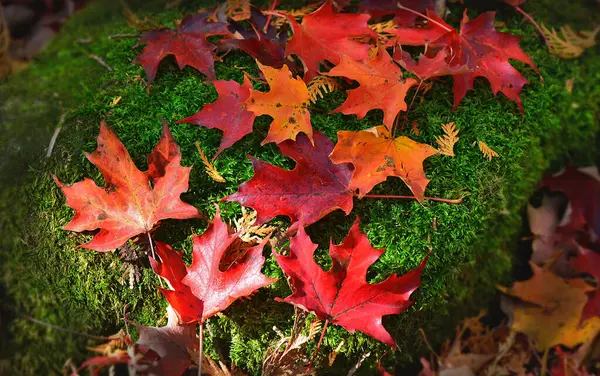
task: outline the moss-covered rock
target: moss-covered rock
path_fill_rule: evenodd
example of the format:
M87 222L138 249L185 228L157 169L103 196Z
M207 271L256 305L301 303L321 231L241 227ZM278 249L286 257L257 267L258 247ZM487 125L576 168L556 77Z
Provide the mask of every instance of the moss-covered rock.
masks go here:
M176 125L174 121L190 115L217 98L214 88L194 69L179 70L171 59L163 63L150 93L146 93L141 66L130 64L136 54L134 39L108 39L108 35L131 32L116 1L97 1L68 22L50 47L25 71L0 83L2 210L0 218L2 257L3 308L10 326L2 325L0 371L26 375L59 373L66 358L79 362L87 356L85 346L97 343L86 337L29 322L25 315L71 330L103 335L115 332L124 325L121 320L125 305L133 321L154 325L162 320L166 303L155 286L156 280L150 269L144 269L141 282L130 290L118 254L102 254L76 248L90 236L62 231L73 213L49 174L56 174L67 184L89 177L102 181L99 171L86 160L82 152L95 150L100 120L106 118L141 169L146 168L146 156L159 139L162 118L167 119L183 153L183 165L195 165L190 177L190 190L182 198L206 213L214 213L214 204L254 174L246 153L289 169L294 163L279 154L274 144L260 146L270 120L259 117L254 133L221 154L215 164L228 183L215 183L203 171L193 143L198 139L210 156L218 149L220 132L186 124ZM531 83L522 93L525 116L503 96L493 97L486 80L480 79L455 112L451 112L451 79L440 81L412 109L408 123L418 121L421 133L413 138L433 145L442 123L453 121L461 131L455 157L435 156L424 163L429 178L428 195L448 198L465 197L462 204L364 199L355 201L355 212L347 217L338 211L307 229L313 240L321 245L319 257L327 264L326 248L330 238L340 243L357 214L361 217L361 227L375 247L387 247L387 253L370 269L369 278L374 281L415 268L430 248L433 252L423 276L423 285L414 296L416 303L405 314L383 320L399 345L394 360L403 368L426 350L418 329L423 328L434 345L453 332L457 318L484 308L496 285L509 277L512 245L520 230L522 209L550 161L572 158L574 149L579 160L591 163L595 157L600 75L598 53L590 50L578 60L564 61L548 54L532 26L523 23L510 7L501 5L497 20L505 23L500 29L524 36L521 46L539 66L543 80L524 64L515 64ZM272 326L287 332L293 321L293 307L273 301L274 296L286 296L290 289L269 253L264 272L281 280L257 293L250 301L238 302L219 316L209 320L210 334L205 342L212 355L217 348L248 373L258 374L265 349L279 337ZM335 92L317 103L311 112L313 127L335 140L337 131L365 129L381 123L381 112L373 111L364 119L328 112L343 103L345 92ZM334 368L343 374L367 349L381 354L386 347L360 334L350 334L335 325L328 330L321 353L322 359L343 340L342 350ZM165 222L153 236L185 251L189 262L192 233L201 233L206 224L198 220ZM592 13L569 3L569 16L560 10L550 14L557 1L530 1L524 7L549 24L572 22L585 25ZM232 51L216 66L217 78L242 80L243 70L257 76L257 66L250 57ZM156 0L134 9L140 17L148 16L165 25L200 6L197 2L189 1L183 8L164 11L164 1ZM391 179L377 187L373 193L408 194L408 190L399 179ZM474 144L478 140L484 141L501 155L487 162ZM45 158L46 148L62 113L65 119L50 158ZM235 204L221 204L225 218L239 217L240 207ZM100 55L115 71L109 72L88 55ZM451 20L457 21L463 9L451 7ZM574 79L573 93L566 92L566 79ZM122 98L114 108L109 105L116 96ZM364 370L376 362L373 354ZM89 45L77 42L91 37ZM473 9L472 16L483 9Z

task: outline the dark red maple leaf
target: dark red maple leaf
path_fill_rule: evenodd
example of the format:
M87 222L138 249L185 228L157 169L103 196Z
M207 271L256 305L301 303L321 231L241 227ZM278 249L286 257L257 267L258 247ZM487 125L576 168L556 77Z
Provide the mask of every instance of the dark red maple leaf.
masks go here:
M393 14L395 17L394 21L397 25L408 26L413 25L417 16L413 13L399 8L397 4L400 4L405 7L413 10L422 13L429 9L434 9L434 0L361 0L359 12L364 13L368 13L375 18Z
M424 258L419 267L402 276L390 275L385 281L375 284L369 284L366 280L367 269L384 253L385 249L376 249L371 246L366 235L359 230L359 219L357 218L348 235L340 246L330 244L330 254L333 264L330 270L325 271L315 262L313 255L317 247L306 234L303 227L299 228L297 235L291 239L291 247L289 256L284 256L272 251L278 264L289 277L293 290L293 294L284 299L277 300L289 303L316 314L319 319L340 325L351 332L358 330L395 348L395 341L382 325L383 315L399 314L408 308L413 302L409 300L410 296L420 285L420 278L427 261L428 255Z
M154 80L160 62L168 55L174 55L180 70L189 65L195 68L212 80L216 79L214 68L214 53L216 46L206 40L207 37L215 35L229 35L227 24L220 22L209 22L208 19L212 12L208 11L192 15L186 15L180 23L176 25L176 29L166 29L152 30L143 35L133 48L144 43L148 43L136 58L135 62L143 66L150 86Z
M590 318L595 317L600 317L600 285L598 285L600 282L600 254L590 249L578 245L579 253L575 258L570 261L571 265L579 272L588 274L596 278L597 286L596 290L587 293L589 299L583 310L581 317L581 323Z
M193 236L193 257L191 266L186 267L181 258L181 254L176 252L170 247L160 244L159 254L162 260L162 265L156 262L151 263L155 272L169 280L174 290L161 289L168 301L178 313L183 322L197 321L201 323L213 315L224 310L238 298L250 295L258 289L270 284L276 280L264 276L260 271L265 259L262 255L262 250L267 240L239 255L236 261L230 264L225 271L220 269L221 261L232 242L237 238L237 234L230 234L228 226L223 222L217 209L215 217L204 233L200 236Z
M256 116L253 112L248 111L244 103L250 96L252 85L245 75L243 85L240 85L236 82L232 80L228 81L218 80L213 82L219 96L219 98L213 103L205 105L199 112L189 117L178 121L177 123L191 123L211 128L216 128L223 131L223 137L219 149L214 157L215 158L224 150L228 148L238 141L246 135L252 132L254 120Z
M426 13L430 20L423 25L419 25L419 27L415 27L412 25L401 26L397 28L386 30L386 31L395 36L395 41L397 44L415 46L427 45L431 42L436 40L453 28L434 12L428 9Z
M448 53L447 62L455 66L466 66L471 72L460 74L455 74L453 87L454 99L454 110L468 91L472 89L475 78L481 76L489 80L493 94L501 92L518 105L522 113L524 112L520 97L520 93L524 85L528 83L527 79L510 64L509 59L521 61L531 66L538 73L537 67L528 55L520 49L519 44L521 37L506 33L496 31L494 24L495 12L487 12L482 14L474 20L469 20L465 9L459 32L449 26L442 20L430 12L429 16L431 19L428 25L436 33L445 28L446 32L438 38L429 42L428 55L433 54L442 49L446 49ZM401 44L404 37L402 33L412 33L409 35L419 35L414 33L417 29L399 29L394 32ZM417 44L416 38L413 43Z
M421 81L436 77L459 74L468 72L469 70L465 65L461 66L460 65L450 66L446 60L448 56L447 50L441 50L432 58L425 56L427 55L420 54L418 61L414 61L409 53L398 49L394 54L394 58L403 68L417 76Z
M587 232L591 234L594 233L596 237L600 236L600 180L587 173L583 172L571 165L567 165L564 171L557 175L545 177L540 184L554 191L561 191L566 195L572 208L571 221L568 226L571 230Z
M368 59L368 50L372 46L353 40L359 38L377 38L377 33L370 29L367 25L370 16L366 14L354 14L338 13L333 7L329 0L314 12L304 17L301 25L291 16L287 16L292 28L294 36L288 43L286 47L286 56L294 54L298 56L304 65L304 79L307 83L318 74L320 61L328 60L335 65L339 64L342 56L347 56L352 59L357 60Z
M338 165L333 164L329 158L334 146L333 142L324 135L316 131L313 133L314 147L306 135L300 134L295 141L288 140L278 145L282 154L296 161L296 167L290 171L282 169L251 157L255 173L253 178L239 186L238 191L223 200L238 202L244 206L253 208L257 213L257 225L264 223L279 215L284 215L290 217L293 229L299 224L308 225L317 221L336 209L341 209L348 215L353 208L353 196L348 186L352 172L352 168L350 164L343 163Z
M285 58L285 46L287 42L287 30L283 26L280 31L272 25L266 25L269 19L258 9L252 6L251 11L251 17L249 22L252 28L252 32L245 29L240 22L231 21L230 24L234 37L221 40L218 44L223 48L238 48L258 60L261 64L280 69L286 61Z
M63 229L79 232L101 229L89 243L81 246L101 252L109 251L121 246L130 238L141 233L148 233L158 221L169 218L176 219L199 218L200 214L196 208L181 201L180 195L188 189L189 174L191 167L180 166L181 154L180 149L163 120L163 132L160 140L148 158L149 166L147 173L137 169L125 147L103 121L101 124L97 150L92 153L85 153L87 159L99 168L106 183L106 187L98 187L94 181L87 178L70 186L65 185L54 175L57 185L61 188L67 199L66 205L75 210L75 216Z

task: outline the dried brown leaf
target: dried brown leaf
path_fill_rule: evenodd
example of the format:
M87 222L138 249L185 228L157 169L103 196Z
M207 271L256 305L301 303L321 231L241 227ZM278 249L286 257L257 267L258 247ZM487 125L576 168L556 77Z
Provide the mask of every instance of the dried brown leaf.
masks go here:
M440 154L451 156L455 156L454 151L454 146L459 140L458 136L459 130L455 128L454 122L450 122L442 125L442 129L444 133L444 135L440 137L436 137L436 141L439 146L438 150Z
M572 59L581 55L586 49L591 47L596 44L595 38L600 31L600 26L591 31L583 31L575 32L568 24L559 28L560 32L553 28L548 29L545 25L541 24L541 28L550 46L550 53L565 59Z

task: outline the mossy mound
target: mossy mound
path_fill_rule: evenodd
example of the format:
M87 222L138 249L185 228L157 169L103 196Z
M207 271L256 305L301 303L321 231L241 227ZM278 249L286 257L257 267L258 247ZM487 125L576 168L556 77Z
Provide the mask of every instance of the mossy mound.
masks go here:
M69 184L90 176L102 183L100 172L84 158L83 152L95 150L100 120L105 118L128 149L140 169L146 169L146 157L160 137L161 117L167 120L183 154L183 165L195 165L190 177L190 191L181 197L204 212L214 214L214 202L236 191L238 185L253 176L248 154L289 169L294 163L279 154L274 144L260 146L270 120L259 118L254 133L224 152L215 163L228 183L218 184L205 175L193 143L198 139L210 156L216 152L221 135L219 131L174 122L190 115L217 98L215 90L194 68L178 69L172 59L163 63L150 93L146 93L141 66L133 65L135 39L108 39L109 35L135 32L126 23L117 1L96 1L66 24L58 37L30 68L0 83L2 202L1 231L4 308L10 327L3 326L0 372L26 375L59 373L67 357L79 362L87 356L85 347L98 342L29 322L22 314L65 328L97 335L112 334L122 327L123 308L127 305L131 320L148 325L164 324L165 301L155 287L156 279L150 269L143 269L141 282L132 289L121 279L123 272L118 254L103 254L76 248L90 236L60 230L74 214L49 174L53 173ZM421 134L414 139L433 145L443 123L453 121L461 131L455 158L436 156L425 161L425 170L430 180L427 195L450 198L464 197L463 204L384 200L356 200L353 214L347 217L338 211L307 229L313 240L321 245L319 257L327 264L326 249L330 238L340 243L358 214L361 218L361 227L375 247L387 247L387 253L370 269L369 280L377 281L392 273L404 273L416 267L428 250L433 249L413 306L405 314L383 320L400 348L386 360L403 368L427 350L417 329L423 328L434 345L452 333L458 318L484 308L497 283L507 282L510 272L510 251L520 230L522 209L550 161L571 158L575 149L578 160L592 164L595 157L600 89L600 60L595 50L574 61L564 61L548 54L531 25L523 23L509 6L501 6L497 19L505 24L499 29L524 36L521 46L538 65L543 81L526 65L514 64L531 81L522 94L525 116L503 96L493 97L486 80L479 80L455 112L451 112L451 79L436 84L412 110L408 123L418 121ZM250 301L237 302L221 315L210 320L206 346L214 356L217 349L248 373L258 374L266 348L279 338L272 326L288 332L293 321L293 306L275 302L273 297L289 295L289 287L270 254L263 272L281 280L259 291ZM373 111L364 119L328 113L345 101L345 92L335 92L317 103L311 112L313 127L334 140L339 129L358 130L381 124L381 113ZM343 375L367 349L381 355L386 347L363 335L349 333L335 325L328 330L321 352L322 359L344 339L344 345L334 368ZM189 262L192 233L201 233L207 223L192 221L165 221L153 237L185 251ZM556 2L549 0L525 5L539 20L554 25L570 22L585 26L592 13L569 3L570 13L544 13ZM256 77L258 67L250 57L232 51L216 66L217 78L241 81L245 70ZM145 15L167 26L184 14L202 6L191 0L179 9L164 11L164 0L131 6L142 19ZM373 190L383 194L409 194L400 179L390 179ZM63 112L65 120L50 158L45 158L45 149ZM483 140L501 155L487 162L473 143ZM240 215L239 204L221 204L224 217L231 219ZM102 56L115 71L109 72L88 55ZM362 370L369 375L377 360L373 354ZM463 9L451 7L453 22L460 18ZM574 79L573 93L566 92L566 79ZM122 100L113 108L109 103L118 96ZM474 4L471 15L483 11ZM84 45L77 40L89 38L91 42Z

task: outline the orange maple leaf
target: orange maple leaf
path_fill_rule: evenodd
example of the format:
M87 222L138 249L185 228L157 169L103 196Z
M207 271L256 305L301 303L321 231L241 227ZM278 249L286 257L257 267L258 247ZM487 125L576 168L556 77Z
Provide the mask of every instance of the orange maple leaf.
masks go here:
M377 184L385 180L390 176L396 176L401 178L411 190L419 202L423 201L425 189L429 181L426 176L423 167L423 160L439 152L429 145L419 143L405 136L393 138L388 130L383 126L378 126L368 130L356 132L348 131L338 131L338 142L330 156L331 160L337 164L348 162L353 164L355 169L349 185L350 190L359 189L359 197L363 197Z
M262 145L271 142L280 143L288 139L295 140L299 132L305 133L313 145L313 132L308 108L310 101L310 96L306 85L301 78L293 78L289 68L285 65L280 69L272 68L261 64L257 61L258 66L264 75L270 88L270 92L263 92L252 90L250 97L246 103L247 109L257 115L270 115L273 119L267 137L263 140Z
M398 113L407 109L405 98L409 89L418 83L414 78L403 79L402 71L391 58L384 48L380 47L375 57L367 61L357 61L345 56L341 58L341 63L329 71L326 75L333 76L343 76L358 81L361 86L352 90L348 90L348 98L341 106L333 111L348 114L356 114L359 119L365 116L370 109L381 109L384 113L383 122L390 130Z

